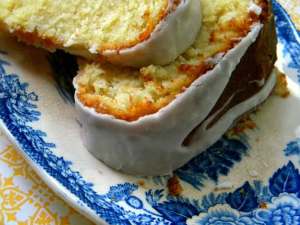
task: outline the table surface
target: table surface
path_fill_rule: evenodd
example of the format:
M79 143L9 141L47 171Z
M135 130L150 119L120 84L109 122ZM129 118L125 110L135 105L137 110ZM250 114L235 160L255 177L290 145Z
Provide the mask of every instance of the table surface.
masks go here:
M11 225L46 224L72 224L88 225L93 223L80 214L66 203L49 188L30 167L9 142L0 131L0 224ZM278 0L287 11L288 11L298 30L300 30L300 0Z

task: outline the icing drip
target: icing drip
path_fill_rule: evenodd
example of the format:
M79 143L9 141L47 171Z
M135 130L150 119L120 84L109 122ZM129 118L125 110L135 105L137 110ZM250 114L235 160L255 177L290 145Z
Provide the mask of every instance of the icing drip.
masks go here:
M198 129L194 139L188 147L182 146L183 141L191 131L203 121L214 106L229 80L232 73L249 47L256 39L262 27L262 24L256 24L246 37L234 48L227 52L213 69L197 79L184 93L178 95L176 99L156 113L139 118L137 121L129 122L117 119L110 115L98 114L94 109L86 107L75 97L76 107L83 126L82 132L84 144L91 153L111 167L129 174L142 175L155 175L168 174L175 170L206 149L221 137L236 119L236 118L254 107L266 99L273 88L276 80L274 73L270 75L263 88L258 93L229 110L213 127L208 130L206 128L209 123L214 119L214 116L205 121ZM74 84L76 88L76 78Z

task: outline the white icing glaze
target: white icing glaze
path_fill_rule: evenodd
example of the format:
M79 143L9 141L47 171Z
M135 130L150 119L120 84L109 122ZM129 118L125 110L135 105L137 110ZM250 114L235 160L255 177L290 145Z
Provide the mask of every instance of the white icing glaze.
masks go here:
M249 83L255 83L260 87L264 85L266 81L267 80L264 79L260 80L254 80Z
M103 55L111 62L125 66L135 67L139 68L145 66L152 65L165 65L175 60L178 56L189 48L194 42L201 26L202 16L201 4L200 0L181 0L181 2L174 11L170 12L156 27L153 31L149 39L142 42L131 48L123 49L119 51L117 50L107 50L103 52L98 52L96 44L92 44L88 49L79 49L73 46L85 44L83 40L78 39L79 35L77 30L64 45L62 49L72 54L79 55L93 60L99 54ZM174 7L174 0L169 0L169 5L166 11L169 12Z
M166 13L170 12L156 27L151 34L150 38L134 46L135 47L119 50L107 50L103 52L98 52L99 46L95 43L86 43L86 41L80 38L79 28L71 35L68 40L60 40L64 44L55 44L49 48L43 41L38 41L34 44L38 47L41 47L53 52L57 49L61 49L72 54L82 56L89 59L94 59L102 55L106 57L112 62L124 66L139 67L147 66L152 64L157 65L165 65L175 60L178 56L189 48L194 42L201 26L202 16L201 4L200 0L180 0L180 4L172 12L176 0L169 0L169 4ZM14 33L17 29L14 27L8 27L9 33ZM26 31L30 33L34 31L34 27Z
M65 45L62 46L66 47L70 47L74 45L83 43L83 41L79 39L78 39L80 35L79 34L79 30L77 27L75 33L72 34L67 42L63 44Z
M216 65L221 60L225 53L223 52L217 54L212 58L210 58L206 60L206 63L213 65Z
M175 11L170 13L167 17L158 24L151 35L149 39L131 48L120 50L122 51L110 50L104 51L102 54L107 57L111 61L124 66L139 67L147 66L151 64L156 65L165 65L175 60L179 55L185 51L194 43L201 25L202 15L200 0L182 0ZM170 1L170 9L174 3Z
M257 15L260 15L262 12L262 8L254 3L252 2L250 6L247 11L248 12L253 12Z
M92 45L89 49L90 52L94 54L97 54L98 45L97 44L93 44L95 45Z
M168 174L180 167L214 143L223 135L237 117L249 110L267 98L275 83L277 77L272 74L261 91L249 99L241 103L230 110L210 129L206 131L206 127L213 118L213 116L207 120L199 127L191 144L187 147L182 146L182 143L188 134L204 120L213 107L220 96L229 80L232 73L249 46L255 41L262 26L261 24L256 24L251 31L235 48L230 50L211 71L200 77L188 88L167 106L163 108L155 114L144 116L133 122L128 122L116 119L112 115L97 114L94 109L86 107L75 97L76 108L78 112L80 120L83 126L82 131L84 144L91 153L111 167L129 174L142 175L155 175ZM74 82L75 88L78 88L75 77Z

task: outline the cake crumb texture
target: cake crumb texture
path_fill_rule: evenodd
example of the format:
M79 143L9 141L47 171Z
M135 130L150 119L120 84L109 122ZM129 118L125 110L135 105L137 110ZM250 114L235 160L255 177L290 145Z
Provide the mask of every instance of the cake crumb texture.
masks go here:
M165 66L158 66L152 65L138 69L124 68L106 63L101 63L89 62L83 59L79 60L80 72L77 78L77 97L85 106L93 108L99 113L112 115L116 118L128 121L134 121L145 115L154 114L162 108L166 106L175 99L177 95L182 93L198 78L203 75L208 71L214 68L214 65L205 61L214 58L217 54L223 55L238 44L251 30L251 28L255 23L262 22L269 14L268 2L264 0L255 0L254 3L262 9L262 13L258 15L248 10L253 1L247 0L198 0L201 2L203 17L201 29L195 42L187 51L182 54L173 62Z
M167 185L169 192L169 194L173 196L177 196L181 194L183 190L182 185L181 187L180 181L177 175L173 175L173 177L169 179Z
M62 1L56 0L0 0L0 17L1 25L10 31L17 34L23 40L30 44L36 44L39 38L45 41L48 48L52 45L57 45L69 47L71 45L75 48L85 48L100 52L107 50L118 50L131 47L149 38L156 26L167 14L168 0L151 0L147 1L141 0L124 0L120 1L112 0L91 0L87 1L79 0L66 0Z
M232 128L228 131L226 135L229 136L236 135L242 133L246 130L250 129L252 130L256 128L257 127L256 123L252 121L249 115L245 114L243 115L242 115L238 123Z
M287 78L285 74L278 71L277 76L277 81L273 92L274 94L279 96L283 98L288 98L290 95L291 94L288 88Z

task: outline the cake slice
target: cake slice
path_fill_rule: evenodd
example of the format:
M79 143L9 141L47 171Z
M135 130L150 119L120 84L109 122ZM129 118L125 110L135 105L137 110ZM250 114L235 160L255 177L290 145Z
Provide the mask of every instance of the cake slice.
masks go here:
M111 167L129 174L146 175L156 175L167 174L178 168L216 142L234 122L239 116L248 111L266 99L272 90L276 81L276 76L273 69L276 58L276 48L277 40L273 13L270 2L266 0L200 0L202 7L203 19L200 31L194 44L175 61L166 66L150 66L139 69L124 68L107 63L97 63L79 59L80 70L74 81L76 90L75 101L80 120L83 126L82 131L84 144L91 153Z
M0 0L0 27L16 35L21 41L53 51L58 48L84 57L96 59L102 56L115 63L125 66L140 67L152 64L159 65L164 65L173 61L194 42L201 24L201 8L199 0L122 0L111 0L107 1L101 0L63 0Z

